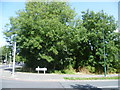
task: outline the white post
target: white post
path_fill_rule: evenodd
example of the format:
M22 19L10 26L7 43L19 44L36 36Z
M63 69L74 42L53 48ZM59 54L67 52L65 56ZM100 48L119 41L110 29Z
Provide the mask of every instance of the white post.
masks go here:
M16 48L16 41L14 45L14 46L13 59L13 67L12 72L12 76L14 76L15 70L15 60Z
M38 75L39 73L39 65L38 67Z

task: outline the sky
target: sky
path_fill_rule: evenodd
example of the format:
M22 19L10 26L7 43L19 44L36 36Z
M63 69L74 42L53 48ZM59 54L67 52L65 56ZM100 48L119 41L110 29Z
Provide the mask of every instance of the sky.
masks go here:
M77 12L80 17L81 15L81 11L86 11L88 9L93 11L98 12L102 10L109 15L115 16L114 17L117 22L118 18L118 1L120 0L98 0L98 2L95 2L95 0L84 0L84 2L81 0L70 0L70 2L71 8L75 8L76 14ZM11 0L1 0L0 3L0 47L5 45L7 44L3 34L5 24L9 23L9 19L12 15L14 17L16 16L16 12L21 9L24 9L25 7L25 2L22 2L26 0L20 0L18 1L12 0L12 3Z

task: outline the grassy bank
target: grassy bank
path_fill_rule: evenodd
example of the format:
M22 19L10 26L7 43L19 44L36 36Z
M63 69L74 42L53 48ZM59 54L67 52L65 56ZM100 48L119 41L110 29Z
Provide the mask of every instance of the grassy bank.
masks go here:
M100 80L113 79L120 79L120 75L119 77L115 76L113 77L94 77L86 78L74 77L64 77L65 80Z

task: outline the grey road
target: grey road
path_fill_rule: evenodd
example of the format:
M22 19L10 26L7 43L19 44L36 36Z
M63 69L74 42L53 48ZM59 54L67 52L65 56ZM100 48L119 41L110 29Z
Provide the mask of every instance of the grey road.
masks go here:
M0 65L0 69L2 69L10 66L6 65Z
M61 89L74 88L72 89L77 88L86 88L84 89L93 88L97 88L94 90L98 89L96 90L101 90L100 88L118 88L118 81L116 80L108 80L102 81L104 80L95 81L91 80L93 81L84 81L86 80L82 81L25 81L15 80L11 80L3 79L2 82L2 88L63 88ZM119 89L115 89L117 90Z
M60 75L44 74L46 75L42 74L25 73L17 73L16 71L16 74L14 78L11 77L11 72L9 71L7 71L3 68L9 67L5 65L6 66L1 66L0 69L0 89L3 88L8 88L6 89L1 89L4 90L25 90L22 88L30 88L26 90L41 90L38 88L44 88L44 90L46 90L46 88L50 89L51 87L51 90L53 89L56 90L56 88L62 90L60 89L65 90L73 89L77 90L75 89L85 88L81 90L91 90L91 88L95 90L103 90L100 88L108 88L108 90L115 90L119 90L120 88L118 89L118 80L90 80L92 81L88 80L84 80L80 81L82 80L74 81L64 80L63 77L79 77L77 76L82 77L86 75ZM85 77L89 77L92 75L88 75ZM95 75L97 77L102 75ZM12 89L7 89L9 88L14 88ZM18 89L15 89L16 88Z

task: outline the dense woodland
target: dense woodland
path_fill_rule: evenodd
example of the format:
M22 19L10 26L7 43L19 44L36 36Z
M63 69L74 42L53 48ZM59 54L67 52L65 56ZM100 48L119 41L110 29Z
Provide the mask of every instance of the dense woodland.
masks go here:
M80 71L80 69L85 68L90 72L93 73L103 73L104 71L104 65L106 65L108 74L109 73L115 73L120 71L120 63L119 58L120 60L119 54L120 46L119 41L120 37L118 33L113 32L116 30L117 26L116 22L113 16L110 16L107 14L102 10L100 12L96 12L88 10L82 12L77 14L75 10L71 9L70 4L66 2L46 2L48 1L43 2L39 2L35 1L37 2L27 2L25 6L25 9L21 10L19 10L16 14L18 15L15 17L10 17L10 23L5 26L4 30L4 34L6 39L9 44L9 49L6 51L12 51L12 43L16 41L17 45L17 48L16 61L24 61L26 66L24 67L34 71L37 66L42 67L47 67L49 72L55 71L56 70L61 71L64 73L66 73L68 69L68 71L73 70ZM3 55L5 55L5 46L1 48L3 48ZM79 18L78 15L82 15Z

